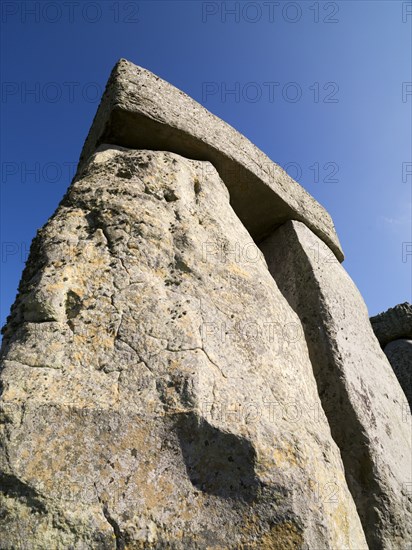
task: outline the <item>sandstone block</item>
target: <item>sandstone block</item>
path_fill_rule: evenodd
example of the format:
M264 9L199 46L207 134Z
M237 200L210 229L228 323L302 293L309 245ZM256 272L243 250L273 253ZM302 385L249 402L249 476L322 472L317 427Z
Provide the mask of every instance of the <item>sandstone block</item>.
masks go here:
M32 549L194 548L367 549L358 513L346 483L342 461L321 406L301 322L275 284L264 259L229 204L229 194L217 171L202 161L187 159L173 153L104 147L83 168L82 175L73 184L53 217L36 237L4 337L0 435L0 521L3 549L12 550L24 543ZM36 325L42 326L36 342Z
M387 310L387 311L370 318L373 329L382 347L394 340L401 339L412 339L412 305L407 302L405 302Z
M385 346L384 351L396 375L408 401L410 407L412 410L412 340L403 340L394 340Z
M374 549L408 549L412 542L412 504L411 499L412 465L410 417L404 407L405 399L401 388L371 328L366 307L359 292L348 275L327 246L302 223L294 221L285 224L260 245L270 270L281 292L302 321L320 397L330 425L333 437L340 449L345 468L346 478L359 512L369 547Z
M184 93L147 70L121 59L113 70L80 157L79 172L83 169L84 164L99 144L108 143L131 148L171 151L192 159L210 161L218 171L229 191L232 207L255 241L259 241L270 233L274 228L290 219L301 220L327 243L339 260L343 261L343 253L332 221L325 209L282 169L242 135ZM209 165L205 163L204 168L208 169Z

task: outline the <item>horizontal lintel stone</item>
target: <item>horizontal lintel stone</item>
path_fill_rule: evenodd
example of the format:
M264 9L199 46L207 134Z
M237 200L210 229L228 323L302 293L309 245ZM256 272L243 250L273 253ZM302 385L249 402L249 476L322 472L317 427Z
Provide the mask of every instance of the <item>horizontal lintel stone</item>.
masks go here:
M282 169L235 129L214 115L186 94L147 70L122 59L114 67L81 154L78 171L80 175L88 159L102 143L114 144L130 148L170 151L195 160L207 160L214 164L229 191L231 204L237 215L255 241L260 242L276 228L289 220L301 221L329 246L340 262L344 257L331 217L321 205Z

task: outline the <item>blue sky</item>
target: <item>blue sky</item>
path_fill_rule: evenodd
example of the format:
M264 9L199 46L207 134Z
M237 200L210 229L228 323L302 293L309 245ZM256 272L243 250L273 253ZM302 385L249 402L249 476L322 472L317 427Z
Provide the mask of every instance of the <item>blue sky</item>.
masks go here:
M211 2L174 0L142 2L2 2L1 63L1 98L2 120L1 143L1 325L5 320L14 299L30 243L36 232L54 212L69 183L111 68L121 56L154 72L181 89L243 133L277 163L282 165L332 214L346 257L344 266L357 284L372 315L412 297L412 213L411 133L412 80L411 57L412 3L395 1L285 2Z

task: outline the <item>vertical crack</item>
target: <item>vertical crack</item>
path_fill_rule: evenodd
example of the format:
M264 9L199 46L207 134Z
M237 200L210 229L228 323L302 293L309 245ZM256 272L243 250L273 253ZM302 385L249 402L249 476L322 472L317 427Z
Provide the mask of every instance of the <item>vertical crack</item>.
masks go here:
M113 530L116 542L116 550L125 550L125 543L123 535L120 529L119 525L109 512L107 506L107 504L103 504L103 513L107 521L111 526Z
M94 483L94 487L96 491L96 495L99 503L102 504L102 511L104 516L106 520L113 530L114 535L116 543L116 550L125 550L125 543L124 536L121 531L119 525L109 512L108 508L107 503L102 500L97 489L96 483Z

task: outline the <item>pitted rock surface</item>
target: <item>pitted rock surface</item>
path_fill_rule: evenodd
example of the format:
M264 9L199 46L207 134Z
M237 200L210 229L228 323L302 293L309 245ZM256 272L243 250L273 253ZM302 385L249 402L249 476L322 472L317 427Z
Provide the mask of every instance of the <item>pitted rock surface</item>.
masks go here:
M385 346L384 351L394 371L405 394L407 400L412 411L412 340L400 339L391 342Z
M1 378L0 470L1 480L0 505L1 548L59 549L186 548L367 549L367 545L353 499L347 487L342 461L320 402L301 322L277 287L260 252L230 206L227 189L213 166L168 152L136 151L103 146L78 175L53 217L37 235L4 336Z
M53 216L34 239L16 300L4 330L0 369L0 550L131 550L138 549L409 550L411 546L411 423L405 396L381 348L402 367L393 367L405 389L407 377L411 334L410 304L378 317L374 336L361 295L339 263L344 257L330 215L289 176L243 136L180 91L144 69L121 59L113 70L81 155L76 177Z
M370 319L374 332L382 347L385 347L390 341L401 339L412 339L412 304L405 302L387 310L387 311L372 317Z

